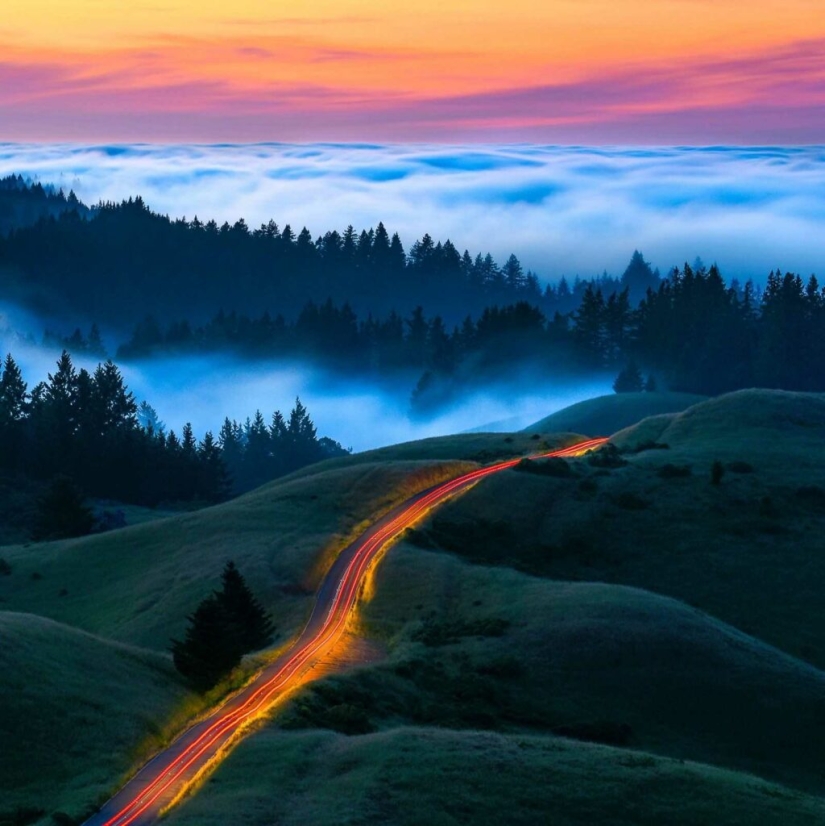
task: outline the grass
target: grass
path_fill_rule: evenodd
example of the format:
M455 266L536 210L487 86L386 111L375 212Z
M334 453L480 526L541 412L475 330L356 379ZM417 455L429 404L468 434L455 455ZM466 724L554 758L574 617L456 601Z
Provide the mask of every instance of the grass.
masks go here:
M817 666L825 668L825 618L821 610L821 595L825 589L825 563L820 540L825 528L825 400L820 396L762 391L745 391L702 403L681 414L651 418L615 436L627 465L615 468L594 467L585 459L570 462L576 478L569 480L516 472L495 476L437 512L417 538L422 545L441 548L482 564L504 565L547 578L572 581L593 581L630 585L679 599ZM716 460L728 467L720 485L711 485L711 467ZM632 451L651 442L669 445L668 449Z
M31 615L0 611L0 742L0 820L19 807L41 808L48 814L57 809L78 815L101 795L107 796L115 780L130 768L133 761L162 741L168 720L188 699L188 694L176 677L169 657L116 643Z
M285 733L270 729L255 735L237 751L197 796L168 815L169 826L217 826L241 820L250 826L308 824L326 826L383 824L449 826L458 824L526 826L550 822L561 826L609 824L613 826L689 826L712 823L716 826L783 826L790 823L810 826L825 823L825 807L821 800L742 774L696 764L550 737L404 727L351 738L327 732Z
M256 594L273 613L282 641L296 631L305 620L322 574L337 552L376 516L414 493L468 467L457 462L399 462L390 464L360 463L317 471L266 486L223 505L78 540L3 548L2 556L12 568L12 575L0 577L0 608L34 613L118 640L165 651L171 638L183 632L186 616L217 583L225 561L234 559Z
M375 596L363 613L366 633L384 642L390 654L383 663L311 686L284 719L285 725L313 724L334 706L350 706L366 715L374 727L409 724L508 731L553 731L566 726L605 722L631 728L630 745L660 754L738 768L822 794L825 786L818 769L825 758L821 732L825 716L825 674L686 605L638 589L594 583L550 582L510 570L469 564L456 557L403 544L392 549L376 576Z
M704 400L706 397L684 393L661 391L662 392L612 394L591 399L569 406L525 428L525 432L571 432L587 434L594 436L609 435L651 416L682 411Z
M615 436L620 455L532 466L495 475L444 506L390 551L375 574L361 617L361 631L386 655L378 662L326 678L301 692L272 724L241 745L193 799L171 813L169 823L440 823L683 824L825 824L822 733L825 703L825 623L821 611L825 566L818 537L825 531L825 396L749 391L703 402L683 412L653 416ZM336 551L380 513L416 492L475 463L545 450L573 439L531 429L521 434L470 434L396 446L312 466L228 504L74 542L1 548L12 573L0 576L0 607L39 614L132 644L163 650L198 600L214 586L225 560L233 557L276 619L283 641L303 622L317 583ZM38 791L51 807L78 810L81 787L103 789L148 742L160 742L180 716L198 710L170 672L167 656L116 645L44 620L10 614L44 626L41 637L15 655L2 680L33 661L41 671L3 689L3 697L18 692L5 716L24 727L26 696L44 710L31 749L35 766L54 726L94 739L72 754L77 783L60 793L62 765L47 763L9 806L35 803ZM119 712L134 721L129 741L113 744L104 767L93 748L110 723L86 736L74 711L90 705L105 717L110 697L98 698L95 661L69 662L75 634L101 651L129 652L141 665L100 679L120 685ZM72 697L62 694L51 661L68 671ZM141 690L147 669L158 677L157 694ZM711 466L718 460L726 470L719 485L711 485Z

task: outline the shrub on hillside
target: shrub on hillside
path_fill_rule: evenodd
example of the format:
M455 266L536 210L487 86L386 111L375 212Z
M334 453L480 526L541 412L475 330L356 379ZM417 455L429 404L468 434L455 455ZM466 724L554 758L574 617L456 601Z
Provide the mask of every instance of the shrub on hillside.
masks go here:
M658 468L657 473L658 476L664 479L684 478L692 476L692 468L688 465L680 466L669 463Z
M12 572L12 568L10 564L4 559L0 557L0 576L9 576Z
M725 472L725 468L721 461L715 460L711 469L711 483L714 485L720 485Z
M749 462L738 460L727 463L727 470L739 474L749 474L754 472L754 467Z
M524 458L513 469L517 471L558 478L568 478L574 475L571 467L562 457L550 457L546 459L536 460Z
M593 467L606 469L619 468L627 465L627 461L621 457L619 450L614 444L608 443L588 454L587 459L588 464Z

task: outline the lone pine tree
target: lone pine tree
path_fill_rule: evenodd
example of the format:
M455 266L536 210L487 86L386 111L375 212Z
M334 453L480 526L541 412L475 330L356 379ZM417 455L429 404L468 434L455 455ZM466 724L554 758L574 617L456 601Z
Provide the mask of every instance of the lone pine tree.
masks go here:
M263 647L271 641L274 628L271 618L251 591L234 563L229 561L222 572L222 588L205 598L188 618L189 624L183 641L172 640L173 661L178 671L200 692L211 688L226 674L238 665L244 654Z

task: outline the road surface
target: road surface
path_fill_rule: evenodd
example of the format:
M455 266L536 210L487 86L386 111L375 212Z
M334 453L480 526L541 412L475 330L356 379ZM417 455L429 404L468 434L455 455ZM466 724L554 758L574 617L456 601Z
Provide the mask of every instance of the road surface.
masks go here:
M342 636L355 608L360 588L371 565L386 546L433 508L486 477L512 467L522 459L516 458L476 470L422 492L389 512L340 554L322 582L311 617L302 633L287 651L263 669L254 680L205 718L195 724L149 762L112 798L84 826L143 826L157 822L162 812L182 797L195 783L215 766L241 738L245 731L299 686L310 680L313 665L330 652ZM607 439L594 439L532 458L575 456L602 445Z

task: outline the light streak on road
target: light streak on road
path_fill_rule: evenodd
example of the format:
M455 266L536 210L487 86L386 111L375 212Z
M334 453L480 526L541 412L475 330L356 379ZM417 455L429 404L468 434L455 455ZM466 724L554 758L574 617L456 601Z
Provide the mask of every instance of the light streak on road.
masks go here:
M218 762L222 760L247 729L299 687L312 679L311 668L341 640L347 625L353 617L360 590L371 565L385 548L432 509L486 477L515 466L523 459L519 457L475 470L416 495L380 519L366 532L339 555L322 582L312 614L304 630L289 650L263 669L254 680L205 719L197 723L142 768L85 826L145 826L158 820L162 813L179 800ZM600 437L531 457L535 459L579 456L600 446L608 440Z

